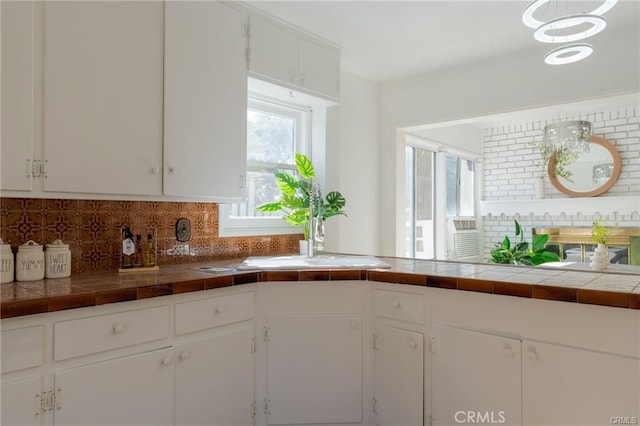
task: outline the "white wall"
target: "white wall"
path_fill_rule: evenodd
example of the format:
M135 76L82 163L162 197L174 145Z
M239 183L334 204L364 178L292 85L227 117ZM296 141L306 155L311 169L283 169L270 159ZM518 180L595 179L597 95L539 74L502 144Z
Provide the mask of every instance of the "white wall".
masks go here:
M328 128L326 152L327 161L327 190L338 190L344 195L347 201L345 209L347 217L330 218L326 225L326 250L335 252L359 254L378 254L378 208L379 204L378 191L378 107L379 103L378 86L379 85L342 70L340 104L328 110Z
M557 104L562 104L640 91L640 39L637 26L617 30L616 36L621 42L610 50L597 50L589 59L564 66L548 66L542 60L548 46L459 68L415 76L381 84L380 95L380 141L379 160L380 233L379 254L394 255L402 249L402 241L397 238L396 230L402 228L402 213L403 186L402 139L397 137L397 129L434 123L447 122Z

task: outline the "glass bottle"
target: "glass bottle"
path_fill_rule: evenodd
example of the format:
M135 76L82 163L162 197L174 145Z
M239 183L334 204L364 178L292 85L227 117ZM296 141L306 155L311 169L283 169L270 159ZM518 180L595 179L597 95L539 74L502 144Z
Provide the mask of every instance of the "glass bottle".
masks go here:
M154 243L153 239L152 234L148 234L147 236L147 240L145 258L145 266L148 267L152 267L156 265Z

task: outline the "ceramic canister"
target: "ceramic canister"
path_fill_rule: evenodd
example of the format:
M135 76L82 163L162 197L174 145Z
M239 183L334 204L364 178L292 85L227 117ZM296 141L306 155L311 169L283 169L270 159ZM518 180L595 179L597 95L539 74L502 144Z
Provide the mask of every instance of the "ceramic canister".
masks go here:
M38 244L31 240L28 241L28 242L18 247L18 252L16 258L16 263L15 267L16 271L16 281L33 281L43 279L45 274L45 261L44 257L43 246Z
M47 245L45 252L45 261L46 265L45 274L45 278L58 278L69 277L71 274L71 253L68 245L63 243L61 240L57 239L52 243Z
M3 240L0 237L0 283L8 283L14 281L14 255L9 244L5 244Z

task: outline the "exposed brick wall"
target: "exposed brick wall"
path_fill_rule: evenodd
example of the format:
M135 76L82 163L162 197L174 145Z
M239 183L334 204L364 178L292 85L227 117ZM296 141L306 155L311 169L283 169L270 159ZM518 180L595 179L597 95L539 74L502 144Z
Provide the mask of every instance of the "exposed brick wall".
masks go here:
M492 201L499 200L522 200L535 198L535 181L546 169L540 154L530 144L542 139L544 127L548 123L541 121L525 123L485 129L483 142L484 178L482 196L484 200ZM615 185L603 196L623 196L640 194L640 109L634 106L612 110L596 111L575 117L566 117L566 120L586 120L592 123L592 134L605 138L615 146L622 158L622 168L620 177ZM640 219L637 212L622 212L614 215L601 217L597 214L556 215L530 215L528 211L522 215L510 216L503 215L483 217L484 246L483 256L488 259L491 248L506 235L514 236L514 218L524 226L527 238L530 238L532 227L590 227L594 219L602 219L610 225L640 227ZM545 182L545 198L569 198L555 189L546 177Z
M218 205L210 203L116 201L54 199L12 198L0 198L0 208L1 216L0 237L14 248L30 239L44 245L58 239L70 245L72 256L72 272L117 270L120 264L121 227L128 224L135 233L146 234L148 228L157 229L158 255L157 262L159 266L177 263L199 262L213 259L289 253L299 250L298 240L302 239L302 234L250 237L218 238ZM182 216L191 221L192 237L189 243L192 253L188 256L169 256L166 251L175 246L175 221Z

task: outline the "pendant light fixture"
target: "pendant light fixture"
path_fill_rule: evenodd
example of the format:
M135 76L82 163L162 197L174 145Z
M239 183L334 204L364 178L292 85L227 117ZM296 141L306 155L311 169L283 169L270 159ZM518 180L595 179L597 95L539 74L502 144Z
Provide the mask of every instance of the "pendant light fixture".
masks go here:
M602 4L592 11L577 14L573 13L562 16L556 16L546 22L539 19L535 16L538 11L542 12L542 7L546 5L545 9L549 9L550 3L556 3L556 11L561 0L535 0L526 7L522 15L523 23L534 30L534 39L544 43L569 43L585 39L599 33L606 28L606 20L602 15L608 11L616 4L618 0L604 0ZM590 44L582 43L568 45L549 51L545 56L545 63L553 65L566 64L579 61L591 55L593 48ZM566 10L568 10L569 0L563 0L567 5Z

